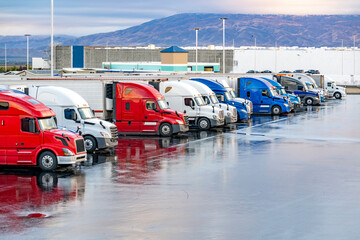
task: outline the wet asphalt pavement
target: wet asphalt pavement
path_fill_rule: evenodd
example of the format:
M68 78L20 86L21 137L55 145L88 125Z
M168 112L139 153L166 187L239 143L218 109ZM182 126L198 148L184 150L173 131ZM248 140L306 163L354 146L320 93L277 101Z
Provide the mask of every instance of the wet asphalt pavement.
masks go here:
M360 95L349 95L346 100L331 100L318 107L309 107L307 111L280 117L254 116L250 123L237 126L238 130L217 130L197 133L193 132L173 138L145 137L121 137L114 153L90 155L84 166L77 170L61 169L55 173L45 173L34 170L0 168L0 239L275 239L360 239Z

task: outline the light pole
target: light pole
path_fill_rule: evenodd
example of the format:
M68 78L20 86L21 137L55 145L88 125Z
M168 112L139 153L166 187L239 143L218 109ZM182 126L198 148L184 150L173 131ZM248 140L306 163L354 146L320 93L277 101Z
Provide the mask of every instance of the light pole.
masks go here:
M345 61L343 61L344 55L344 49L343 40L342 38L342 42L341 53L342 53L341 58L342 56L341 61L341 70L342 74L340 75L344 75L343 70L344 66L343 62Z
M7 72L7 47L5 42L5 72Z
M53 32L53 0L51 0L51 58L50 62L51 68L51 77L55 76L54 75L54 48L53 44L54 46L53 37L54 33Z
M277 39L275 42L275 73L277 73Z
M221 19L222 20L223 24L223 73L225 73L225 20L229 19L224 17L219 19Z
M25 34L25 35L27 38L27 70L29 70L29 36L30 38L31 34Z
M354 73L353 71L354 78L355 80L355 78L356 68L355 70L356 66L356 62L355 59L356 61L355 54L356 40L356 35L354 35L354 42L353 55L354 61L353 59L354 67Z
M196 32L196 73L198 70L198 30L199 32L200 28L194 28L194 29Z
M255 46L254 53L254 72L256 72L256 36L252 35L252 36L254 39L254 48Z

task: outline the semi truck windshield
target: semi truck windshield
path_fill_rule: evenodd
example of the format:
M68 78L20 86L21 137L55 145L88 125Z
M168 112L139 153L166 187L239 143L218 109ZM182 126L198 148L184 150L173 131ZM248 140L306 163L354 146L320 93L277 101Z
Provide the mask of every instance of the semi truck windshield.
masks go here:
M213 104L218 104L219 102L215 95L210 95L210 99Z
M166 104L165 100L159 100L157 101L160 108L161 109L168 109L169 107L167 103Z
M42 130L44 131L53 129L57 129L57 125L55 119L55 117L49 117L47 118L38 118L38 122L41 129Z
M82 119L91 119L95 117L93 113L89 107L85 108L78 108L78 110Z

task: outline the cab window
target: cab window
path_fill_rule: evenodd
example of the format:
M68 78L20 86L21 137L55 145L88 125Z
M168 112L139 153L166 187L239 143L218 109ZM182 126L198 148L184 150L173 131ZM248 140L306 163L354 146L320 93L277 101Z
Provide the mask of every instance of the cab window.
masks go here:
M262 96L264 96L269 97L270 95L268 91L269 90L262 90Z
M31 118L25 118L21 119L21 131L24 132L28 132L33 133L37 132L37 127L35 119Z
M8 110L9 108L9 103L7 102L0 102L0 111Z
M216 94L216 96L220 102L224 102L225 100L224 96L221 94Z
M157 108L155 101L146 101L146 109L151 110L156 110Z
M194 106L194 102L192 98L186 98L185 97L184 102L186 106L190 106L190 107Z
M73 120L72 118L73 114L77 114L75 113L75 109L65 109L64 112L65 119L72 120Z

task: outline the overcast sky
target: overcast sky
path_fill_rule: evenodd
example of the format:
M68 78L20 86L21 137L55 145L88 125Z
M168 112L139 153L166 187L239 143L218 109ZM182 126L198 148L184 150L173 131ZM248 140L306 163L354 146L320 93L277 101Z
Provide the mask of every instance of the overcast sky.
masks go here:
M179 13L238 13L263 14L360 14L360 0L219 0L184 0L180 1L166 0L149 0L145 1L133 0L61 0L54 0L54 31L56 35L63 34L77 36L81 36L94 33L107 32L123 29L143 23L153 19L165 17ZM26 0L0 0L0 35L21 35L28 33L35 35L39 34L50 35L50 14L51 0L38 0L34 1Z

